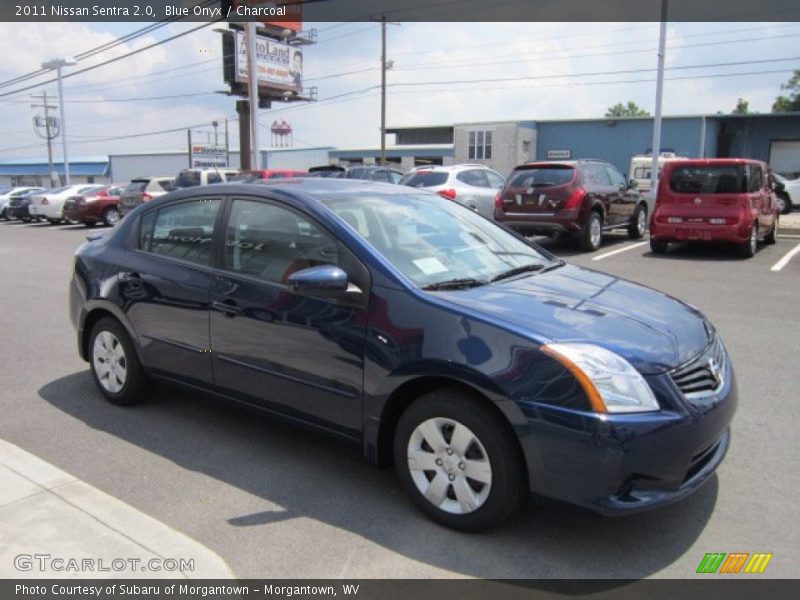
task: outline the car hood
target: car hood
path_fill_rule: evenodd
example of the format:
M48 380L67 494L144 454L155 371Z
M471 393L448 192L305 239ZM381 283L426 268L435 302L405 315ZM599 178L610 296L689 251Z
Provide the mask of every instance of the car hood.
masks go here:
M712 326L698 310L668 295L624 279L571 265L566 265L554 270L488 285L458 291L436 292L437 296L453 304L482 312L548 341L576 341L593 343L620 354L642 373L652 374L671 369L692 359L707 346L713 334Z

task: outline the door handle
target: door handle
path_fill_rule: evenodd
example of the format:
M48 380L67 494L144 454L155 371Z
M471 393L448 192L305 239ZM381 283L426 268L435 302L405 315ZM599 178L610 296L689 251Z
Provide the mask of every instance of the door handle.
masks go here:
M224 313L228 317L232 318L242 313L242 309L232 300L221 301L212 301L212 308Z

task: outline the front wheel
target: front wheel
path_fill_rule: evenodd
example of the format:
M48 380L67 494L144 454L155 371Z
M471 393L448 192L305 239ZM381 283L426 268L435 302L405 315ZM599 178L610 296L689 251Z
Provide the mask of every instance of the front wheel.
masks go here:
M641 239L645 234L647 227L647 221L648 211L647 206L643 204L639 204L636 209L631 222L628 228L628 237L631 239Z
M99 320L93 327L89 340L89 357L93 377L98 388L111 403L121 405L130 405L143 402L149 390L149 381L140 364L132 343L126 331L117 320L106 317Z
M592 211L588 219L579 235L578 242L580 248L585 251L596 251L600 246L602 242L602 217L598 212Z
M779 214L789 214L792 209L792 204L790 199L788 195L784 193L777 193L776 197Z
M468 531L475 531L498 525L512 514L527 494L525 464L515 440L515 435L509 425L476 398L453 390L438 390L422 396L409 406L399 419L394 439L394 456L396 471L412 500L431 518L451 528Z

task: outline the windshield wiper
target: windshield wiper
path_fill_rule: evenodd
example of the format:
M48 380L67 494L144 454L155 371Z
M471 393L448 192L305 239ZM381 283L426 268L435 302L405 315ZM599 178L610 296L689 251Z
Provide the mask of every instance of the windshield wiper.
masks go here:
M472 278L458 278L429 284L421 288L424 290L438 290L459 289L463 289L485 285L490 282Z
M531 264L513 268L503 272L492 278L489 282L495 282L504 279L512 277L516 275L528 272L536 272L544 269L545 265L539 263L535 264Z

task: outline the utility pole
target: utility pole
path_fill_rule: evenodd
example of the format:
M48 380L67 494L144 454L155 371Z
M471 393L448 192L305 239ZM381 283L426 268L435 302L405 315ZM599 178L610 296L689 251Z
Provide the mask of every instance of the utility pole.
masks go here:
M258 83L256 31L256 24L253 20L246 24L245 34L247 46L248 64L248 87L249 97L251 149L252 151L252 169L257 170L261 169L259 142L258 119Z
M45 132L43 136L40 129L41 125L41 121L39 116L34 116L34 130L37 135L44 138L47 144L48 164L48 177L51 188L56 186L54 178L54 169L52 155L52 140L58 136L58 132L59 124L54 117L49 117L49 110L58 108L54 106L47 103L47 92L41 94L32 96L33 98L42 100L44 104L33 104L31 108L43 108L44 112L44 124Z
M226 117L224 122L225 126L225 140L226 162L226 167L230 167L230 154L229 137L228 122L228 118Z
M240 169L246 171L253 169L250 136L250 104L248 100L241 99L236 101L236 109L238 116L240 144Z
M187 144L188 166L190 168L192 168L192 134L191 129L187 129Z
M659 163L661 148L662 101L665 58L665 47L667 16L668 0L661 0L661 12L660 33L658 55L658 65L656 91L656 101L654 117L654 124L652 144L652 157L650 179L650 193L655 199L657 192L657 187Z
M386 163L386 75L387 66L386 55L386 18L384 14L381 18L382 51L381 58L381 139L380 164L383 165Z

